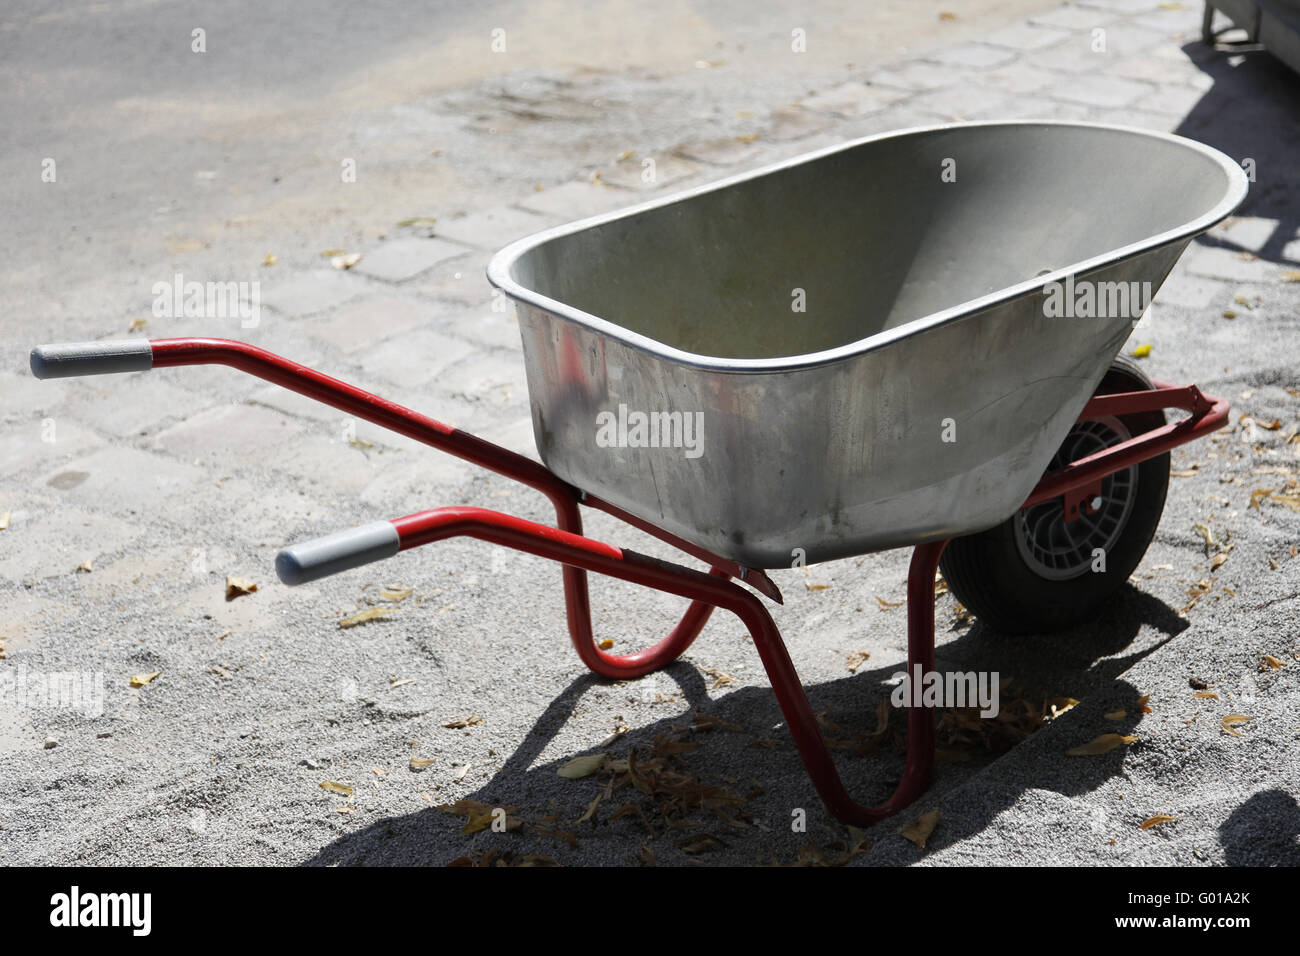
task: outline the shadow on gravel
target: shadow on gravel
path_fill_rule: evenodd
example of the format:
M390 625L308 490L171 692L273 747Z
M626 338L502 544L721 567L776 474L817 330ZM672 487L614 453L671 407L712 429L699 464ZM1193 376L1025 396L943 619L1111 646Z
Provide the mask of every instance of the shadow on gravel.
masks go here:
M1272 789L1256 793L1235 810L1219 828L1219 841L1225 852L1225 863L1229 866L1300 866L1300 807L1292 795L1280 790Z
M1260 249L1251 249L1265 259L1290 266L1300 266L1296 256L1286 257L1282 249L1300 232L1300 168L1295 161L1300 149L1300 78L1266 51L1237 54L1222 50L1211 50L1198 41L1184 46L1183 50L1214 83L1174 132L1213 146L1240 162L1248 158L1254 160L1256 177L1238 215L1277 220L1278 225ZM1240 248L1224 237L1203 234L1195 242L1239 252Z
M708 680L689 662L678 661L661 673L676 683L690 712L646 723L632 716L630 732L612 744L537 762L589 689L606 682L589 674L579 678L554 699L490 781L466 797L489 805L519 807L518 816L529 823L558 812L556 828L577 834L578 847L528 826L521 834L460 833L465 818L430 808L377 823L329 844L303 865L439 865L492 848L553 856L567 863L637 864L637 847L652 846L660 864L792 862L807 845L845 839L846 829L825 815L785 728L774 696L767 687L745 687L711 701ZM1048 788L1072 795L1088 792L1122 770L1123 751L1082 760L1063 757L1064 750L1103 732L1129 733L1139 723L1138 690L1115 678L1188 625L1171 608L1128 586L1097 621L1060 634L1029 639L1000 636L977 624L956 638L941 633L938 663L940 670L988 670L1015 677L1016 695L1035 702L1064 695L1088 699L1060 721L1035 733L1015 748L1034 747L1049 734L1054 740L1039 762L1016 761L1032 772L1001 776L1002 785L977 812L946 823L931 839L931 850L979 832L1026 788ZM563 781L555 775L560 762L587 753L648 755L661 734L698 744L699 749L676 759L700 782L747 795L743 806L762 826L731 829L698 809L685 817L691 826L678 830L657 824L653 832L633 817L608 823L609 811L640 796L630 787L612 795L597 825L573 823L602 788L593 780ZM881 667L807 687L811 708L831 722L828 737L847 743L877 730L877 708L891 694L890 680L906 666L902 657ZM849 789L861 803L879 803L891 793L903 769L901 729L880 752L857 756L838 748L834 757ZM939 762L931 790L917 805L916 814L996 760L1005 749L957 762ZM910 863L920 852L897 836L897 817L870 830L872 849L857 860L864 863ZM683 838L702 831L716 837L720 850L701 857L687 855L680 847ZM1123 656L1145 624L1164 635L1151 645ZM800 809L807 809L807 833L791 833L790 820ZM1102 721L1101 712L1127 706L1130 715L1122 722ZM720 722L707 732L694 725L697 711ZM905 714L891 709L890 728L905 727Z

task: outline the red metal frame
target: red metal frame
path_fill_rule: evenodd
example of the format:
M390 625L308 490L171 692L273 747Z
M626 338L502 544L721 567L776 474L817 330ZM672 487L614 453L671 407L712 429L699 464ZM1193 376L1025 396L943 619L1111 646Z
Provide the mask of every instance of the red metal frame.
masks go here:
M519 481L545 494L556 508L557 528L479 508L452 506L393 519L402 550L464 534L562 563L569 633L579 657L594 673L623 680L655 671L679 657L697 637L715 606L736 613L750 632L805 767L829 813L845 823L864 826L894 814L914 801L928 787L934 763L935 715L931 708L908 709L908 749L904 775L891 798L872 808L855 803L843 785L784 643L765 605L753 593L728 579L737 577L779 604L780 593L766 575L704 550L567 484L537 462L254 346L225 339L183 338L151 340L154 367L224 363ZM1065 507L1081 507L1104 477L1217 429L1227 421L1228 402L1197 389L1157 383L1153 390L1093 397L1079 419L1173 408L1189 411L1189 417L1142 434L1044 476L1022 507L1063 496ZM592 632L586 574L591 571L688 598L692 602L675 628L657 644L631 655L611 655L599 649ZM913 551L908 578L908 673L935 669L933 581L946 540L918 544ZM708 574L583 537L579 503L600 509L709 564Z

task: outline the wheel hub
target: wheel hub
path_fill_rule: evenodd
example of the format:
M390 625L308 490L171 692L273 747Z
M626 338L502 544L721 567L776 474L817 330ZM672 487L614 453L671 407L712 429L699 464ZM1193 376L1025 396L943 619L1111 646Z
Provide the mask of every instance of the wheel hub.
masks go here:
M1021 559L1042 578L1053 580L1067 580L1089 572L1093 564L1096 548L1108 553L1120 539L1132 511L1138 485L1138 466L1134 465L1102 479L1101 494L1088 501L1090 510L1081 510L1073 521L1065 521L1063 499L1057 498L1020 511L1014 516L1015 538ZM1052 471L1131 438L1130 432L1118 418L1106 417L1077 423L1062 443L1048 467Z

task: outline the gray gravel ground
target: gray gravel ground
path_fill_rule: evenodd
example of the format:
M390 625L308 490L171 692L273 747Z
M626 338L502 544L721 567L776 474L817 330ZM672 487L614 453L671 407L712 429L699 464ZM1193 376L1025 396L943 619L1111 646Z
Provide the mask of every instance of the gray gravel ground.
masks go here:
M556 566L471 541L452 541L292 591L274 581L272 559L283 543L439 504L474 503L546 522L541 496L360 424L353 435L338 416L224 369L175 370L111 379L35 382L25 375L26 349L38 341L122 337L173 267L204 276L205 249L71 289L32 317L6 313L0 360L0 595L1 676L103 675L103 715L0 701L0 861L45 864L437 864L499 852L605 865L834 861L854 843L853 865L1294 865L1300 862L1300 658L1297 489L1300 467L1300 348L1296 312L1300 257L1296 78L1263 54L1212 53L1195 41L1196 9L1110 0L1047 10L1013 46L961 43L926 54L935 77L921 80L915 60L758 82L733 64L669 73L526 70L469 82L359 123L379 137L384 123L455 154L461 199L410 200L408 215L438 215L433 231L465 249L401 282L323 269L317 251L336 242L312 233L260 273L268 309L258 329L150 318L145 335L214 334L242 337L532 454L527 401L514 327L490 306L481 265L524 222L540 225L641 198L616 183L624 150L661 157L670 190L876 130L995 114L1079 117L1169 128L1256 162L1259 178L1239 216L1193 244L1133 336L1155 378L1197 382L1234 402L1230 428L1175 453L1168 502L1156 539L1130 584L1095 621L1063 634L1010 638L961 618L950 594L938 598L939 666L1012 675L1024 700L1074 697L1082 702L1008 750L941 762L931 791L900 818L854 834L824 814L799 763L752 645L738 624L719 615L680 663L635 683L589 677L568 644ZM788 600L775 614L816 709L846 738L875 729L877 707L905 658L906 628L903 600L908 554L900 551L773 574ZM579 754L649 755L660 737L699 745L671 759L677 770L744 799L731 821L697 810L676 830L628 787L602 798L593 820L575 823L603 790L603 778L561 779L556 768ZM676 599L594 579L596 634L627 650L659 638L681 611ZM875 755L837 758L850 788L864 801L886 797L903 764L894 739ZM436 808L463 799L514 808L520 831L462 833L465 819ZM426 241L427 227L393 227L388 207L345 243L370 258L398 237ZM670 557L653 541L594 514L589 535ZM1138 739L1103 756L1067 757L1066 751L1110 731ZM897 831L931 809L940 815L924 852ZM1077 57L1094 21L1111 31L1113 55ZM467 234L458 210L500 214L502 231ZM852 101L842 112L788 106L830 89ZM605 128L573 113L596 96L618 104ZM396 608L385 618L342 630L336 622L370 605ZM253 579L257 592L226 601L227 574ZM713 152L719 139L754 149L727 165ZM1228 713L1251 717L1233 736L1220 723ZM384 586L414 589L400 602L379 595ZM350 796L320 788L328 780L352 787ZM1141 830L1158 813L1178 819ZM1192 696L1203 681L1218 699ZM626 803L646 813L612 817Z

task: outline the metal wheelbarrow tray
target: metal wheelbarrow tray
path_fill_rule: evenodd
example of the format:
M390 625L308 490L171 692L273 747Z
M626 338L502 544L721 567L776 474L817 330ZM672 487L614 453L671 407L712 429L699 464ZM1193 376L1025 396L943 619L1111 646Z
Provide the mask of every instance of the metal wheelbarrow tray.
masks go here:
M246 343L201 337L45 346L32 350L32 371L42 378L200 364L227 364L523 482L547 495L557 511L555 528L472 506L423 511L293 546L276 557L280 580L295 585L455 535L467 535L561 562L570 636L583 663L601 676L626 679L662 668L686 651L716 606L737 614L750 631L809 775L831 814L863 826L901 810L928 786L934 757L934 710L909 709L907 770L892 798L872 808L853 802L840 779L776 626L759 594L780 603L780 592L763 570L915 544L908 582L909 671L934 669L933 583L940 560L957 597L996 626L1050 629L1078 620L1127 579L1148 545L1164 501L1169 449L1223 426L1228 404L1195 388L1158 384L1114 359L1143 310L1190 240L1230 214L1245 196L1247 178L1228 157L1172 135L1078 123L1009 122L930 127L867 138L633 208L542 233L507 246L489 264L488 277L517 302L537 446L546 466ZM684 618L659 644L627 656L601 651L592 635L586 577L589 570L689 598ZM707 573L584 538L579 504L605 511L706 563ZM1099 548L1116 556L1100 574L1087 563ZM1170 407L1189 414L1166 424Z

